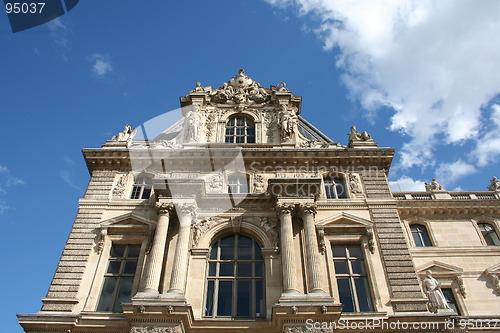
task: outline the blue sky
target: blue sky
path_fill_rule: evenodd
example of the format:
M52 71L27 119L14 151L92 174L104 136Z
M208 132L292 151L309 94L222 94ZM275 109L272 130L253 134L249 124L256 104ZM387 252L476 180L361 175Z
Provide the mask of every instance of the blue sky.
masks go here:
M0 148L0 217L4 238L1 245L10 274L2 274L5 298L0 316L5 332L21 332L14 313L36 313L48 288L89 178L81 152L81 148L98 147L128 123L136 126L156 116L179 107L179 97L193 89L197 81L218 87L243 68L249 76L266 87L284 81L292 92L303 97L302 115L335 141L346 144L350 125L369 131L380 146L396 147L397 151L390 177L404 189L423 189L422 183L436 176L447 189L484 190L498 170L500 150L500 23L496 16L500 9L500 1L418 1L351 1L299 0L197 1L170 3L166 1L108 0L104 1L81 1L72 11L55 21L15 34L10 32L6 15L0 12L0 42L1 52L0 107L3 126Z

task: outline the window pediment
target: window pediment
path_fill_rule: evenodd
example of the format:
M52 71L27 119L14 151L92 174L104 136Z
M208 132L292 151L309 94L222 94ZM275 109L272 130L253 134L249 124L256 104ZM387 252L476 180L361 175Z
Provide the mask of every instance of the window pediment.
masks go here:
M427 269L432 271L432 276L438 280L446 284L450 284L455 281L461 294L465 299L466 295L466 292L463 281L463 270L462 268L434 260L434 261L428 264L421 266L417 268L417 275L422 279L425 277Z

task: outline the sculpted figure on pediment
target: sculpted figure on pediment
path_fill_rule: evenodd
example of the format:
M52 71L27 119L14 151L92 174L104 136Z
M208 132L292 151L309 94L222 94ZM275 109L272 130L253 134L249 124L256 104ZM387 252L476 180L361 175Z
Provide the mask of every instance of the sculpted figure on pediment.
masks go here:
M423 280L423 287L424 291L428 298L429 302L429 306L431 311L435 312L439 309L450 309L446 299L441 289L441 285L436 279L432 277L432 271L428 270L426 272L426 276Z

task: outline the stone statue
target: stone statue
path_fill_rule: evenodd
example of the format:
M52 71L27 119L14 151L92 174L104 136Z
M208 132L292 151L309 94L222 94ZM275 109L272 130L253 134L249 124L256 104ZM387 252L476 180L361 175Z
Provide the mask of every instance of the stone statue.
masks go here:
M118 135L113 136L111 140L114 141L127 141L133 138L135 135L137 131L137 129L136 128L132 129L130 125L128 123L125 127L124 131L117 134Z
M357 176L353 174L349 174L349 184L351 192L352 193L362 193L361 185L359 181Z
M490 181L490 185L488 186L488 190L493 191L500 191L500 181L495 175Z
M262 175L255 175L253 184L254 188L254 191L257 193L261 193L265 192L265 181Z
M364 131L361 133L357 130L356 126L352 126L350 129L350 133L348 133L349 144L350 144L355 141L371 141L373 140L370 134L366 131Z
M199 140L199 139L200 117L197 111L189 111L184 121L185 121L185 137L187 142L195 142Z
M427 296L429 301L430 309L432 312L436 312L440 309L446 309L451 310L445 297L440 287L440 283L432 277L432 271L428 270L426 272L426 276L423 280L423 287L424 291Z
M281 134L283 139L289 141L292 137L295 131L296 126L298 122L298 120L297 116L293 112L288 109L286 105L283 105L283 110L281 111L279 115L279 119Z
M441 185L437 182L436 178L433 178L430 184L429 183L425 183L424 182L426 191L431 192L429 191L443 190L443 186Z

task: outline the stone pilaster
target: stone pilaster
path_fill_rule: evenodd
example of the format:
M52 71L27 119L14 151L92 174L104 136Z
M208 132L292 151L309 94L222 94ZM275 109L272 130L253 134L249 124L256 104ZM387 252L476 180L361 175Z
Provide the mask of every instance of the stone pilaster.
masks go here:
M281 236L280 234L281 256L283 280L283 294L294 294L299 293L295 275L295 257L293 245L293 237L292 214L294 208L294 204L280 203L276 206L280 221L280 228Z
M171 211L174 207L172 203L161 203L157 205L158 211L158 223L156 229L152 247L148 257L145 274L146 281L145 281L145 289L134 297L144 297L159 296L159 285L161 274L166 243L168 229Z
M196 214L196 204L194 203L183 203L177 205L177 213L179 220L179 229L176 247L170 284L169 293L185 294L185 288L187 276L188 266L189 244L192 221Z
M319 251L315 223L316 205L312 203L305 203L300 205L303 220L305 237L305 248L306 262L307 266L306 270L308 281L308 293L326 293L321 287L321 277L320 268Z

